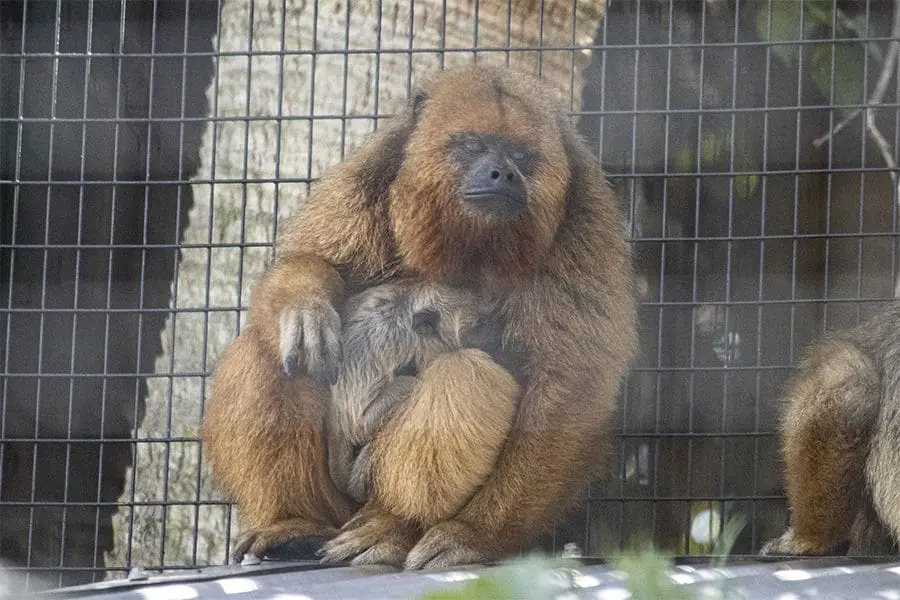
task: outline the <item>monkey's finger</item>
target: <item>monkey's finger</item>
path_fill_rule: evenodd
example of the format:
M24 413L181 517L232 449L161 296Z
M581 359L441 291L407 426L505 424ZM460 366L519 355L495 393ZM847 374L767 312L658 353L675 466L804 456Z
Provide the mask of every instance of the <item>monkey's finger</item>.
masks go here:
M410 551L405 560L403 569L409 571L422 569L425 565L438 556L446 549L429 545L424 545L420 542Z
M342 348L340 340L341 320L336 310L330 304L313 310L304 311L303 316L304 342L304 348L307 358L307 366L311 377L322 385L332 385L336 383L342 358Z
M324 325L322 329L323 335L323 351L327 375L329 384L334 385L337 381L340 367L343 360L343 350L340 335L341 325L340 318L336 311L332 308L330 312L326 315Z
M404 565L405 570L414 570L429 568L445 567L483 562L489 558L486 552L482 551L475 542L477 538L474 531L457 522L450 521L433 526L428 530L409 552Z
M288 376L293 377L299 374L301 365L304 334L300 312L296 310L284 310L280 317L280 352L284 371Z
M466 566L476 567L483 562L480 553L464 548L454 548L445 551L434 557L423 565L421 569L425 570L454 568Z
M350 531L342 534L331 540L325 544L319 554L321 563L326 564L347 561L368 549L369 545L361 545L355 531Z
M424 569L437 569L453 567L464 565L474 565L484 561L485 557L482 553L475 549L455 544L451 541L450 543L435 545L423 548L418 545L407 555L403 568L408 571Z
M318 383L322 385L328 385L329 381L324 366L322 318L319 310L303 310L302 315L302 327L304 331L303 348L306 358L307 368L310 376Z
M402 568L406 554L406 549L397 544L389 542L380 542L361 553L351 561L351 565L355 566L368 565L390 565L398 568Z
M233 564L240 564L247 554L251 554L250 550L256 540L257 535L251 533L246 535L236 548L233 554Z

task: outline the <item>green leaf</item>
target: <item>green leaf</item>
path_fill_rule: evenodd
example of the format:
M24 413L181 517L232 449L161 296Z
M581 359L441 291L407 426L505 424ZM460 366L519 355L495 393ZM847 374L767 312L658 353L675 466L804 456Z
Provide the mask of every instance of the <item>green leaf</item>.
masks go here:
M748 175L736 176L734 179L734 190L739 199L746 200L752 198L759 186L761 179L759 175L753 174L755 175Z
M457 589L449 590L439 590L422 596L422 600L491 600L495 599L502 600L513 600L514 597L511 592L508 585L496 581L479 578L471 581Z
M805 11L805 20L820 24L830 29L834 21L834 12L833 14L834 3L830 0L806 0Z
M746 525L747 520L743 513L735 513L726 523L720 535L716 541L713 552L718 558L713 562L718 567L724 566L725 561L740 533Z
M671 566L670 561L662 555L655 552L648 552L637 555L624 554L615 561L616 568L628 576L623 585L630 591L632 600L687 600L691 598L686 589L674 582L669 576L668 571Z
M560 590L559 583L562 578L570 585L573 579L572 570L581 565L577 561L563 558L549 559L540 554L514 560L504 565L484 571L479 578L470 581L457 589L436 591L421 597L421 600L486 600L491 599L508 600L552 600Z

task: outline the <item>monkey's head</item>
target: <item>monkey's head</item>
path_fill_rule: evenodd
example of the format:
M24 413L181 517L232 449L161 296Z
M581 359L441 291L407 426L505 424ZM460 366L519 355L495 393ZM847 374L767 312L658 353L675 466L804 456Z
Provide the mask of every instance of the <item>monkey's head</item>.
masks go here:
M466 289L449 287L422 281L398 281L375 286L349 298L342 313L344 357L342 372L333 390L338 394L355 394L361 397L372 396L370 388L382 385L385 378L399 374L413 375L439 355L464 348L478 348L490 353L497 351L501 345L502 328L494 312L495 307L492 301Z
M500 69L469 67L443 71L412 97L407 115L410 131L403 161L389 193L389 210L398 245L406 263L426 277L442 280L502 280L521 276L534 270L553 240L565 211L569 172L564 140L566 124L561 109L552 101L553 93L532 77Z

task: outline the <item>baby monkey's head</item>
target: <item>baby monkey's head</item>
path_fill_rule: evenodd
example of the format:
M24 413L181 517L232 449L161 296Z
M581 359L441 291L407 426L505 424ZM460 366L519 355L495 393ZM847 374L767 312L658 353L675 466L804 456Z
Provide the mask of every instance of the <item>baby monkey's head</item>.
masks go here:
M350 299L345 307L343 341L345 371L366 363L382 374L415 374L438 355L466 348L477 348L494 355L501 345L502 328L494 314L495 306L492 302L467 289L416 281L390 283L371 288Z

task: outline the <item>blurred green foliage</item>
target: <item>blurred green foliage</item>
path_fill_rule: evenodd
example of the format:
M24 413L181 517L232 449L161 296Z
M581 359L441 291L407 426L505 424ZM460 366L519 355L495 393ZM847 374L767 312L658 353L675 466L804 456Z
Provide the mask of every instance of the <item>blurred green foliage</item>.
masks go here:
M485 571L482 575L455 589L435 591L424 596L420 600L549 600L562 597L566 591L575 588L580 564L575 559L549 558L539 554L534 554ZM613 560L613 568L622 578L622 585L629 594L630 600L688 600L693 597L687 588L675 581L671 576L672 561L665 555L652 551L624 553ZM728 520L716 540L713 550L712 567L721 568L726 564L728 553L747 521L741 514ZM712 595L705 593L704 598L724 600L732 596L728 580L722 579L713 584Z
M860 39L868 36L864 14L849 15L831 0L772 0L770 9L766 2L755 4L756 30L760 40L772 42L771 52L786 65L809 70L809 76L819 92L843 113L854 111L849 105L861 105L866 99L864 61L866 54L879 65L884 59L884 55L877 43L865 43ZM800 44L795 42L822 39L823 41L810 44Z

